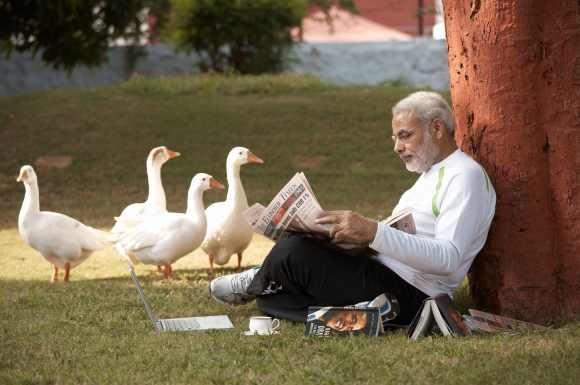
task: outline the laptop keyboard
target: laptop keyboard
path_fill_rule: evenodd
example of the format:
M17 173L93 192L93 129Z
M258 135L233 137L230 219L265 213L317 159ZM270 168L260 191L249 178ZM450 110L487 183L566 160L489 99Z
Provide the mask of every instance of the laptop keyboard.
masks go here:
M200 325L197 321L192 318L179 318L177 319L165 319L159 320L162 326L163 331L179 331L194 330L198 330Z

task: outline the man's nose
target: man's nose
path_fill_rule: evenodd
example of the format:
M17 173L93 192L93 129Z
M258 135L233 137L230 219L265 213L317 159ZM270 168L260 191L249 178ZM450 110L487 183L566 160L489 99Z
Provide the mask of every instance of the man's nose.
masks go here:
M395 142L394 147L394 151L398 154L402 154L400 153L404 152L405 147L403 143L398 139L396 139Z

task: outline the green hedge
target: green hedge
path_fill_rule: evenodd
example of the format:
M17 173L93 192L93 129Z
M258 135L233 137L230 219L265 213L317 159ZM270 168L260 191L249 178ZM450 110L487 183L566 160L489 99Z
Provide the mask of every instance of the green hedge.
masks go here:
M168 34L180 50L189 52L193 51L200 55L201 59L199 66L202 71L233 72L244 74L272 73L281 71L292 43L291 28L300 26L306 11L306 0L172 0L172 13L168 27Z

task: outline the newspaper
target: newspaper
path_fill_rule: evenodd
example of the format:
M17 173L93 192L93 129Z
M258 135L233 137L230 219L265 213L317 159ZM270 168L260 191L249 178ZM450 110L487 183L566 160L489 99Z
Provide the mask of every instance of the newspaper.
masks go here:
M259 233L275 241L279 239L286 230L309 233L317 233L330 239L330 233L331 225L322 225L315 223L315 219L324 211L315 196L308 181L303 173L296 173L291 179L279 192L266 208L258 202L244 212L245 219L251 225L255 232Z
M350 255L372 255L377 253L365 244L356 244L337 241L331 237L332 224L318 224L314 221L324 211L317 199L304 173L295 174L273 199L267 207L257 203L247 209L244 213L245 220L250 224L254 231L276 241L288 233L300 233L310 237L325 241ZM409 211L404 210L394 216L390 217L386 220L388 224L398 223L402 225L401 230L415 233L415 226Z

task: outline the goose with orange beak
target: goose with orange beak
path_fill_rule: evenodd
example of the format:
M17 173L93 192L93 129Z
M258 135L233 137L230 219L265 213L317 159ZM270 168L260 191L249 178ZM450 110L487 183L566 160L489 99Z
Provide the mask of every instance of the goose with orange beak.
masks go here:
M119 252L133 263L140 263L163 266L165 278L170 279L172 275L172 264L182 257L198 248L203 240L206 233L207 224L203 201L203 192L209 189L224 189L224 186L210 175L200 172L193 177L188 192L187 209L185 213L169 212L148 217L129 231L122 234L115 234L110 237Z
M128 231L134 227L144 219L149 216L167 212L166 203L166 197L162 182L161 173L161 169L164 164L171 159L178 157L180 153L169 149L165 146L159 146L151 150L146 160L146 166L148 185L148 196L146 202L137 203L133 203L124 208L121 214L115 218L115 224L110 232L114 234L120 235ZM156 268L161 272L161 265ZM116 250L121 254L121 250Z
M240 269L244 251L252 240L253 230L243 217L243 212L249 207L246 195L240 176L241 166L250 163L263 164L263 160L254 155L249 149L242 147L235 147L229 152L226 163L226 169L228 185L227 197L225 201L212 204L206 210L208 224L207 233L201 247L209 257L210 271L213 275L214 262L220 265L226 264L234 253L238 255L237 268Z
M121 214L114 218L116 222L110 233L121 233L133 227L141 221L143 217L167 212L166 203L166 197L161 178L161 167L169 160L180 156L179 152L172 151L165 146L159 146L151 150L147 158L146 163L148 186L148 196L146 202L137 203L133 203L124 208Z
M107 245L106 233L85 225L75 219L59 213L44 211L40 211L39 200L39 192L37 176L33 168L29 164L21 167L17 181L23 183L25 187L25 195L18 219L18 227L20 235L24 242L37 251L53 266L53 272L51 282L58 281L58 269L64 269L64 281L68 283L71 269L77 266L89 257L94 252L102 249Z

